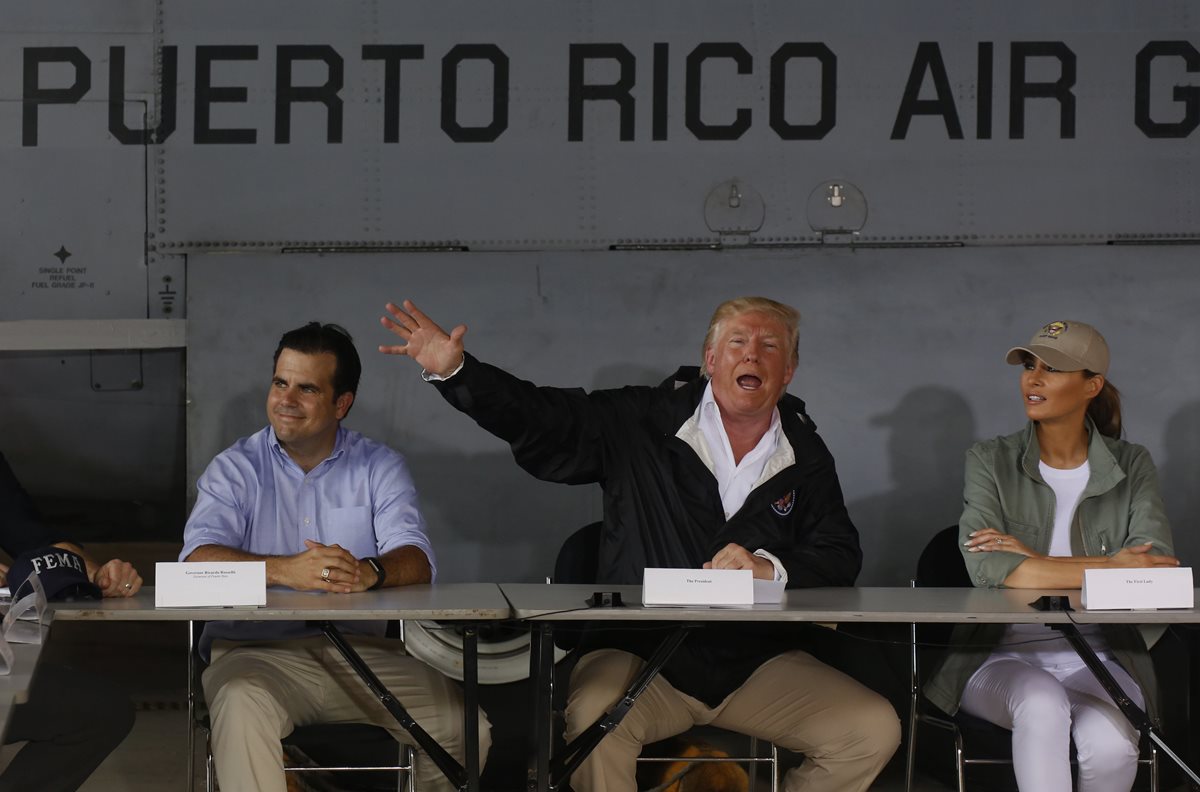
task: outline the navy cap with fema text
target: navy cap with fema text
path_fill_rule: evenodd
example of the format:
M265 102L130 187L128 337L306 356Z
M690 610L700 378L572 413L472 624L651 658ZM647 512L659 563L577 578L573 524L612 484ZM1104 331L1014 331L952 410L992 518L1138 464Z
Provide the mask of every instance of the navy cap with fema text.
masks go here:
M23 553L15 559L8 572L8 586L15 600L29 591L20 591L21 586L32 573L38 576L48 600L68 601L77 600L102 599L101 589L89 580L83 558L74 552L53 546L46 546Z

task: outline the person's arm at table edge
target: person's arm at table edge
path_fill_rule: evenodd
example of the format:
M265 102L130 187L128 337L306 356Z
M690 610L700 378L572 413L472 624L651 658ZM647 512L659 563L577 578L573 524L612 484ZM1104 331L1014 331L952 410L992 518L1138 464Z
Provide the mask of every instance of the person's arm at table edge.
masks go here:
M284 586L297 590L315 590L345 593L354 590L361 590L363 580L360 573L361 562L348 552L338 546L327 546L306 540L310 548L295 555L262 555L218 544L201 545L192 551L184 560L190 562L230 562L263 561L266 567L266 585L271 586ZM323 580L319 570L327 567L338 572L333 576L342 580Z
M407 585L432 583L432 568L424 551L419 546L407 545L392 550L378 557L385 572L385 580L382 588L386 588ZM354 590L366 590L375 584L377 577L373 567L364 560L359 560L360 583Z

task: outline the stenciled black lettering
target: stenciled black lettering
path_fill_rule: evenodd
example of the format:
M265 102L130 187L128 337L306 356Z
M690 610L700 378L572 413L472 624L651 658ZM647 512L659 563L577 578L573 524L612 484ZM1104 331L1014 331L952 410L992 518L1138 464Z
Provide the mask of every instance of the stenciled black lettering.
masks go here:
M733 60L739 76L753 73L753 58L741 44L733 42L706 42L696 46L687 56L685 70L685 124L698 140L737 140L751 127L752 113L749 108L742 107L736 109L733 121L725 124L706 123L702 118L701 104L704 61L715 59Z
M948 136L952 140L963 139L963 132L940 47L937 42L921 42L917 48L890 138L894 140L902 140L906 138L911 121L914 115L941 116ZM934 90L934 98L921 99L920 94L927 76L931 79Z
M1154 119L1151 114L1152 72L1154 61L1160 58L1179 58L1183 60L1186 71L1191 74L1200 71L1200 53L1189 41L1151 41L1137 53L1136 59L1134 112L1136 125L1148 138L1186 138L1200 125L1200 87L1193 85L1176 85L1171 89L1174 102L1183 104L1183 116L1177 121L1164 121Z
M164 46L161 51L161 82L158 94L159 108L159 124L154 130L145 129L145 124L140 128L132 129L127 126L125 120L125 97L126 53L124 46L112 46L109 51L108 131L123 145L144 145L164 142L176 129L177 71L177 46Z
M837 94L837 58L833 51L823 42L788 42L779 47L771 57L769 98L770 104L770 126L782 140L821 140L836 126ZM798 59L809 59L817 61L821 68L820 115L816 122L808 124L797 124L787 120L787 70L790 62Z
M1032 98L1050 98L1058 101L1060 113L1059 136L1063 139L1073 139L1075 135L1076 98L1072 90L1076 81L1076 56L1064 42L1056 41L1040 42L1012 42L1010 49L1010 104L1009 139L1024 139L1026 100ZM1026 82L1026 63L1029 58L1054 58L1060 62L1060 77L1052 82Z
M401 86L401 61L406 60L420 60L424 58L424 47L420 45L386 45L368 44L362 46L362 59L367 60L382 60L384 64L384 143L395 143L399 141L399 117Z
M977 53L976 125L976 138L982 140L991 139L992 135L994 67L993 48L993 42L979 42Z
M669 55L669 43L659 42L654 44L653 51L652 116L652 141L663 141L668 139Z
M495 140L508 128L509 92L509 57L495 44L462 44L452 47L442 60L441 128L454 142L490 142ZM458 102L458 73L460 65L466 60L478 60L490 62L493 75L492 98L492 119L487 125L475 127L464 126L457 120Z
M624 45L612 43L587 43L583 44L571 44L569 48L568 91L568 142L578 142L583 140L583 103L589 101L611 101L617 103L619 110L619 138L622 142L635 140L635 103L631 93L636 81L636 58ZM619 79L610 84L591 84L583 82L586 63L595 60L615 60L619 67Z
M287 144L291 140L291 105L298 102L320 103L325 106L327 115L326 143L341 143L343 131L343 101L339 94L344 84L344 59L329 45L280 45L276 51L275 120L275 144ZM320 61L325 63L327 71L326 81L320 86L296 86L292 84L293 65L298 61Z
M210 113L212 103L245 103L249 93L245 86L212 86L212 63L223 61L253 61L258 59L258 47L253 45L203 45L196 47L195 60L195 81L194 144L256 144L257 134L256 129L236 128L215 129L211 126Z
M91 89L91 62L78 47L27 47L23 53L22 146L33 147L38 145L38 107L44 104L75 104ZM70 64L74 70L74 78L69 86L58 88L43 88L40 83L40 66L53 63Z

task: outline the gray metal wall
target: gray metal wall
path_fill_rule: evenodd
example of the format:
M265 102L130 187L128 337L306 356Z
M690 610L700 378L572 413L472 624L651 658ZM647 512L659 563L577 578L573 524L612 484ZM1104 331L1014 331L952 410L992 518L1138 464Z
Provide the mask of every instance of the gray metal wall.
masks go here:
M1200 510L1195 484L1200 468L1200 325L1195 308L1195 249L1188 247L1067 246L964 249L604 253L354 255L350 256L214 256L191 262L189 312L189 479L230 441L265 424L263 408L275 342L283 331L310 319L340 322L353 332L364 360L363 385L347 425L392 444L406 454L414 471L446 580L536 580L549 572L557 546L572 529L599 517L598 489L540 483L516 468L506 446L445 405L409 360L381 356L373 349L392 338L377 323L384 301L411 298L441 322L468 324L467 346L478 356L541 384L594 388L657 382L683 363L695 363L711 309L725 297L756 292L786 300L802 310L801 363L790 390L804 398L838 464L845 495L865 548L864 584L906 584L926 537L959 517L963 453L974 440L1018 430L1024 423L1017 368L1004 365L1003 353L1049 320L1069 317L1095 323L1108 337L1114 354L1111 378L1124 392L1128 438L1150 448L1159 466L1184 560L1200 560L1200 542L1191 526Z
M35 493L50 497L182 503L182 494L215 451L257 424L268 355L280 330L313 316L347 323L370 349L382 299L408 294L474 326L472 348L537 380L593 387L656 379L692 358L712 304L732 294L760 291L794 302L807 314L802 375L795 381L843 466L847 494L869 544L866 582L903 582L923 532L955 518L961 450L973 439L1019 425L1013 372L998 364L999 353L1047 319L1073 313L1103 326L1118 351L1115 379L1130 392L1131 432L1165 461L1169 501L1181 525L1191 518L1189 461L1200 457L1189 357L1194 351L1192 248L1156 245L1200 240L1196 131L1200 123L1200 17L1190 0L1037 2L717 0L538 0L377 2L373 0L109 0L0 1L0 400L0 446ZM375 361L352 422L410 452L454 578L538 578L563 532L596 516L596 495L524 481L499 448L438 405L413 377ZM62 353L6 341L19 320L174 320L189 321L186 392L182 350L93 352L87 324ZM145 521L162 537L176 536L179 516L168 506ZM909 439L914 427L935 427L935 441ZM402 58L392 81L380 53ZM582 99L586 85L613 98Z

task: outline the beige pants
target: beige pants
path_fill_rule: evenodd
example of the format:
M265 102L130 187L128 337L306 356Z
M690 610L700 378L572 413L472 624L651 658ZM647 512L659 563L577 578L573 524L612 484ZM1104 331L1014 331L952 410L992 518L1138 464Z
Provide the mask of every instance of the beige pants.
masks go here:
M220 641L213 643L213 660L202 679L212 718L212 745L222 792L285 792L285 782L280 741L297 726L315 723L364 722L383 726L405 745L414 743L325 637L249 645ZM406 656L399 641L351 635L348 639L366 663L423 728L460 762L464 761L462 733L463 713L461 694L455 683L416 659ZM450 783L423 752L417 754L417 784L424 792L453 789ZM479 720L481 766L490 745L490 725L481 710Z
M643 746L683 732L694 725L712 725L768 740L780 747L805 754L806 762L786 775L784 787L788 792L850 792L866 790L899 745L901 728L890 702L847 676L800 651L791 651L762 664L748 680L715 708L677 690L661 676L655 678L614 732L608 734L570 779L575 792L635 792L635 761ZM619 699L644 663L632 654L610 649L585 654L572 673L566 716L567 741L574 738Z

